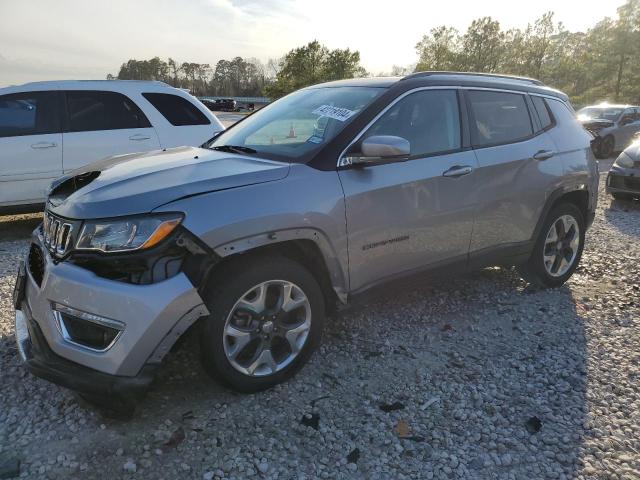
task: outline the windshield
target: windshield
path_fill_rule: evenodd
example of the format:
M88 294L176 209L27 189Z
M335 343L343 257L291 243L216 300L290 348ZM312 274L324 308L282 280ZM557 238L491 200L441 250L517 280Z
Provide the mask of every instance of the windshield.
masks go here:
M238 153L255 154L278 160L302 162L341 132L367 105L384 92L385 88L365 87L324 87L299 90L263 108L230 129L205 144L206 148L225 150Z
M577 112L578 118L586 120L587 119L604 119L614 121L619 117L623 110L622 108L608 107L585 107Z

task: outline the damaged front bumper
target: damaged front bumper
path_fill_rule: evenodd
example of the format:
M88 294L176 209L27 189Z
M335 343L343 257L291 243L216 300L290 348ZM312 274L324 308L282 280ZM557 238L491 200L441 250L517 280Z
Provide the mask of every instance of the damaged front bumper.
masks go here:
M125 394L143 391L152 381L154 371L180 335L198 319L209 314L197 290L183 272L155 284L139 285L101 278L92 272L68 262L55 262L43 246L39 229L34 232L31 249L26 259L22 285L18 285L16 299L16 338L20 354L27 368L35 375L86 394ZM99 345L100 335L109 335L109 327L118 330L103 345Z

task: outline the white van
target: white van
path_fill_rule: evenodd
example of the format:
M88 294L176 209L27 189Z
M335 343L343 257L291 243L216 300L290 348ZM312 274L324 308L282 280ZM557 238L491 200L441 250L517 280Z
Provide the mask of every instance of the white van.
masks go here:
M186 92L156 81L57 81L32 83L0 89L0 213L34 210L44 203L46 191L51 181L66 172L111 155L139 152L186 145L199 146L224 128L215 116L198 100Z

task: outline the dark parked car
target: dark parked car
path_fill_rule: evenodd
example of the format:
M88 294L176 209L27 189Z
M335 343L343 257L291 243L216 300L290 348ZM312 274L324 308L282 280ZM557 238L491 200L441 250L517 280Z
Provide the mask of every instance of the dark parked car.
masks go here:
M238 111L239 109L236 101L232 99L217 99L213 100L205 99L201 99L201 101L209 110L214 111Z
M630 199L634 197L640 197L640 135L636 140L619 155L609 172L606 183L608 192L616 199Z

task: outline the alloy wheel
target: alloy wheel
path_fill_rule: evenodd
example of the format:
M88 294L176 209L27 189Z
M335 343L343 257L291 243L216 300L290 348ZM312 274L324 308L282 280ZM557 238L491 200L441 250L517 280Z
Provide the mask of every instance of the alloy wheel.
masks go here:
M551 225L546 237L543 252L543 260L545 268L548 274L554 277L561 277L571 268L577 256L580 244L580 236L579 225L575 218L570 215L562 215Z
M291 282L282 280L270 280L254 286L237 300L226 319L223 335L224 352L228 361L237 371L252 377L262 377L272 375L288 366L299 355L307 340L311 327L311 307L307 297L301 288Z

